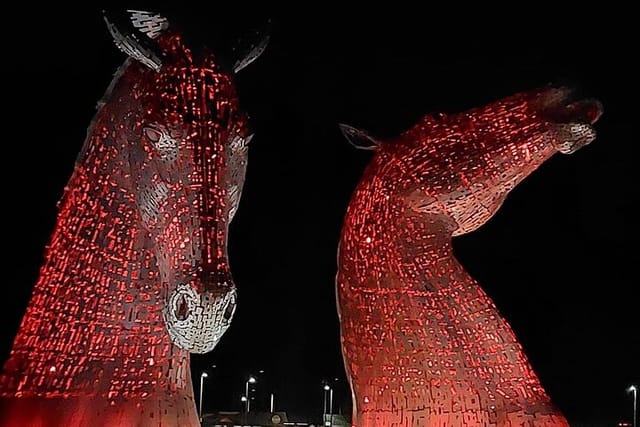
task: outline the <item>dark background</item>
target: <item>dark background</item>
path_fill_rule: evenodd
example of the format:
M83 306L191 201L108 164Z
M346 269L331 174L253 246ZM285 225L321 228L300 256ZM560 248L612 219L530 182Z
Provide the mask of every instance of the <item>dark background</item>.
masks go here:
M342 219L352 191L371 154L354 150L337 131L339 121L362 127L381 137L397 135L428 112L455 112L551 82L566 82L601 100L605 108L595 143L570 156L557 155L513 191L498 214L480 230L455 240L456 255L492 297L513 328L552 399L572 422L611 422L631 418L631 398L624 389L640 379L640 347L637 324L637 215L633 209L639 201L636 172L637 68L632 64L638 52L632 12L623 9L561 10L538 4L520 4L521 9L485 9L455 4L445 9L426 4L410 8L389 2L384 9L348 12L343 8L306 4L301 7L256 9L242 2L226 8L188 4L157 8L188 30L190 39L216 46L269 17L272 21L272 38L266 54L236 77L241 102L257 135L251 143L248 173L240 209L231 227L229 250L240 302L232 325L216 350L192 359L196 390L200 372L215 363L205 389L205 410L238 410L247 375L265 370L257 385L255 409L266 409L268 393L275 392L277 409L318 415L322 408L321 380L336 377L336 408L349 413L349 397L341 358L335 300L336 251ZM5 307L0 313L4 328L0 345L0 359L5 360L27 303L56 217L55 205L70 174L95 106L123 58L113 45L97 9L24 6L3 10L3 172Z

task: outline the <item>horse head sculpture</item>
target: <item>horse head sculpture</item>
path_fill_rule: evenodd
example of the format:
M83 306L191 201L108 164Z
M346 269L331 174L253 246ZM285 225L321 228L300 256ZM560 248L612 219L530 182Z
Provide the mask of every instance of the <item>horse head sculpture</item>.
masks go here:
M162 15L141 11L129 11L123 14L105 13L105 22L117 46L130 56L117 72L88 131L88 135L60 204L57 224L33 294L0 381L6 425L37 426L132 425L199 425L193 400L188 352L204 353L213 349L229 326L235 309L236 293L227 255L228 226L238 207L245 174L250 135L246 116L240 109L234 85L234 73L250 63L265 49L267 38L255 33L241 42L244 47L217 54L198 46L190 46ZM53 418L46 415L46 410L58 414ZM43 409L29 411L29 405Z
M595 140L594 124L603 110L597 101L577 99L569 89L552 87L514 95L483 107L452 115L429 115L398 137L382 142L355 128L343 124L342 131L355 146L376 151L353 195L345 218L340 245L337 285L344 362L352 386L354 406L353 423L356 427L417 426L568 426L567 422L551 403L511 329L488 296L455 259L451 244L452 238L475 230L493 216L511 190L555 153L571 153Z
M189 351L201 353L210 351L228 327L235 308L235 289L229 267L226 250L228 226L238 206L246 168L248 144L252 136L247 131L246 117L239 109L231 71L237 72L258 56L266 45L267 38L258 39L244 56L225 66L215 55L206 49L196 52L185 44L179 34L168 32L166 19L146 12L132 11L129 32L124 31L106 15L105 21L117 45L125 52L148 68L138 67L139 75L131 89L140 107L128 139L137 142L129 146L131 173L130 189L135 198L142 228L147 231L154 246L161 282L164 286L163 317L174 344Z

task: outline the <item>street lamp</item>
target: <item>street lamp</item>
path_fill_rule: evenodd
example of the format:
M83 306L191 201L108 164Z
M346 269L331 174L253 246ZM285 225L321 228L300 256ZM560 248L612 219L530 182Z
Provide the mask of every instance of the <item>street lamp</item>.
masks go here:
M247 397L243 395L242 397L241 395L241 402L244 403L246 410L246 406L248 401ZM245 424L247 420L247 414L245 409L244 417L243 415L244 420L243 424Z
M323 417L323 425L328 426L332 426L333 416L333 389L326 382L323 387L324 393ZM329 412L331 420L329 422L327 419L327 394L329 394Z
M327 384L325 384L323 388L324 392L323 414L324 416L327 412L327 393L330 389L330 386Z
M634 385L632 385L627 388L627 392L629 393L633 393L633 427L637 427L637 387Z
M200 376L200 380L199 401L199 417L201 422L202 420L202 416L203 396L203 391L204 379L208 377L208 376L207 372L203 371Z
M244 400L242 401L246 402L246 410L245 408L246 413L249 413L250 409L249 387L249 384L255 384L257 381L255 377L251 375L250 375L248 379L245 384L245 391Z
M329 409L330 417L329 426L333 427L333 388L331 388L330 391L329 405Z

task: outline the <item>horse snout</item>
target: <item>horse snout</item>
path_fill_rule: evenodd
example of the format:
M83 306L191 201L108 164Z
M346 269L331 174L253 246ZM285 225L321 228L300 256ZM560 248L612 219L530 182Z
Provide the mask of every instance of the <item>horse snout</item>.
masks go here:
M171 294L163 310L163 316L172 342L177 346L194 353L205 353L211 351L217 344L230 325L236 306L236 291L233 283L227 283L214 286L210 286L202 292L195 291L193 287L187 284L179 284Z
M564 154L571 154L595 140L596 136L595 130L591 125L584 123L571 123L567 124L558 124L553 126L555 134L552 138L553 146L560 152Z

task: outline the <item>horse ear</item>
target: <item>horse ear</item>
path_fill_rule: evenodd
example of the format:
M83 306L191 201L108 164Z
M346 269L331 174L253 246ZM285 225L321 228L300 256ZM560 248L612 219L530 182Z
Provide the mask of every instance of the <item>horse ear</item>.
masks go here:
M162 65L157 46L150 42L160 35L169 26L168 21L165 17L152 12L136 10L126 10L128 11L119 13L107 11L103 11L103 17L117 47L124 53L140 62L144 65L158 72Z
M344 124L338 124L341 131L350 144L354 146L355 148L365 150L376 150L380 148L381 142L375 138L369 135L366 131Z
M265 50L269 42L271 31L271 21L266 21L268 22L255 30L249 32L239 39L231 49L232 68L235 74L236 73L243 69L259 57Z
M134 28L141 32L151 39L155 39L164 31L169 27L169 23L167 19L159 14L153 12L137 10L127 10L127 12L130 16L130 20Z

